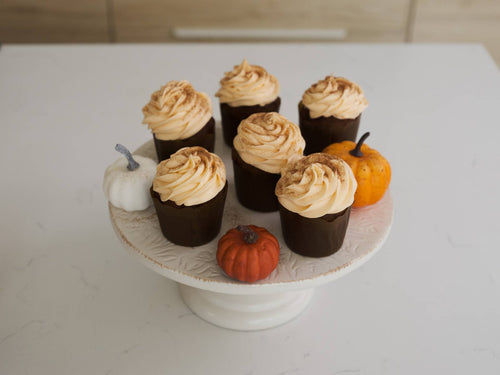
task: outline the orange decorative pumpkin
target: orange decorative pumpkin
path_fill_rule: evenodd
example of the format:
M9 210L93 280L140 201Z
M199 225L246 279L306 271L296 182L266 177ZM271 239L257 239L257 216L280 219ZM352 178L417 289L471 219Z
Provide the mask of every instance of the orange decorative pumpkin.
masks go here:
M219 265L229 277L242 281L251 282L266 278L277 266L279 259L280 248L278 240L268 231L264 228L252 225L240 225L236 228L231 229L218 241L217 260Z
M357 144L351 141L346 141L332 144L325 148L323 152L337 156L347 162L353 171L358 185L354 199L353 207L361 207L373 204L380 200L385 193L390 183L391 177L391 168L389 162L376 150L371 148L363 143L370 134L368 131L360 139Z

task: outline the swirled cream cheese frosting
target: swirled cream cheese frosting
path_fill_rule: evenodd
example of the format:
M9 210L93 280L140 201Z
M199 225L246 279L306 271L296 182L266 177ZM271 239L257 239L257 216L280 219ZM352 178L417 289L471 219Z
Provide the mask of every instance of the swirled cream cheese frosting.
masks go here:
M334 116L339 119L356 119L361 113L368 106L368 102L364 95L363 90L355 83L341 77L336 77L330 75L312 85L303 95L302 102L309 110L311 118L326 117Z
M301 135L299 127L281 115L275 112L269 112L267 113L257 113L250 116L241 122L238 128L238 132L233 142L234 147L243 161L257 168L270 173L279 174L284 167L290 162L302 157L305 146L305 142Z
M263 67L256 65L250 65L245 58L240 65L236 65L232 71L226 72L224 77L220 82L221 87L215 95L219 98L220 103L226 103L231 107L259 105L263 106L272 102L278 97L280 87L277 79L266 71Z
M144 116L142 123L147 125L157 139L166 140L186 139L197 133L205 126L212 116L212 107L210 99L205 93L197 92L188 81L171 81L152 94L149 103L142 109Z
M281 177L276 186L275 192L281 205L291 211L308 218L316 218L328 214L332 214L340 212L352 205L357 184L354 174L346 162L335 156L323 153L314 153L288 165L283 172Z
M158 165L156 175L153 181L153 190L160 195L160 199L164 202L168 200L172 201L178 205L192 206L206 202L215 197L224 187L226 183L226 172L225 167L221 159L216 155L201 147L196 146L182 148Z

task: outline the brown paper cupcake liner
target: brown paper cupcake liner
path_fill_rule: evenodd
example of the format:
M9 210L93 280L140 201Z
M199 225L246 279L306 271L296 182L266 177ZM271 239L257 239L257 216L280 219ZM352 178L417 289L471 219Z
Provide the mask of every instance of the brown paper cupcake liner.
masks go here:
M272 102L263 106L260 105L232 107L225 103L220 103L220 108L224 141L228 146L233 147L233 140L237 133L237 129L241 121L255 113L268 112L279 112L281 101L280 96Z
M158 158L158 162L168 159L174 153L180 149L185 147L200 146L213 153L215 144L215 119L212 117L203 128L191 137L185 139L173 140L158 140L153 133L156 153Z
M345 140L356 141L361 115L354 119L339 119L333 116L311 119L309 110L301 101L299 104L299 125L302 135L305 140L306 144L304 155L307 155L318 152L322 152L324 148L333 143L341 142Z
M180 206L171 201L162 202L159 195L151 187L150 192L157 214L161 230L166 239L175 244L190 247L199 246L209 242L215 238L220 231L223 213L228 187L227 181L224 188L212 199L204 203L191 206Z
M328 214L318 218L307 218L300 215L287 209L280 204L279 207L282 232L287 246L294 252L301 255L311 257L325 257L333 254L341 248L344 240L348 224L351 208L351 206L338 213L332 214Z
M234 174L234 178L237 196L240 203L247 208L261 212L270 212L278 210L279 203L275 194L275 187L281 175L267 172L259 169L245 162L234 148L232 150L232 157Z

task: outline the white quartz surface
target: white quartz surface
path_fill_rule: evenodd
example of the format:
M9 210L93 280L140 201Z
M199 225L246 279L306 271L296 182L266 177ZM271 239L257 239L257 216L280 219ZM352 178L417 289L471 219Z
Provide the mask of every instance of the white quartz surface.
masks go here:
M499 139L500 73L483 47L476 45L192 45L3 46L0 52L0 193L0 374L95 374L99 375L158 374L355 374L500 374L500 210ZM244 58L264 66L281 81L282 114L297 122L296 107L303 91L312 83L332 72L360 83L370 103L362 118L360 133L369 130L372 134L367 143L382 152L390 161L394 172L391 188L396 213L391 233L382 250L360 269L317 290L308 309L295 320L278 328L255 332L235 332L208 324L191 313L181 300L175 283L149 270L125 252L112 230L101 186L104 168L118 157L113 145L118 142L134 148L151 138L142 121L141 109L152 92L171 79L189 79L197 89L212 95L216 120L220 118L214 94L222 74Z

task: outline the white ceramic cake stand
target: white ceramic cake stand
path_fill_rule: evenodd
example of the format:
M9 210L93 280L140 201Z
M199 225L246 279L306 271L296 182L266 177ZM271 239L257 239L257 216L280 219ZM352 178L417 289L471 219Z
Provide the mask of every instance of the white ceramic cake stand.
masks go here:
M162 275L177 282L184 302L196 315L209 322L222 327L238 330L256 330L269 328L285 323L300 314L307 306L312 296L314 288L343 276L357 268L373 256L381 247L389 233L393 215L393 203L389 192L375 205L359 209L352 209L346 237L342 248L333 255L322 258L310 258L295 254L287 248L282 236L278 213L259 213L246 209L239 204L234 191L232 167L229 148L219 144L216 152L225 162L229 187L220 235L207 245L191 248L174 245L165 239L161 232L153 206L143 211L127 212L109 204L110 217L114 230L126 249L147 266ZM279 265L268 278L251 284L244 283L228 278L216 262L217 240L228 230L240 224L253 224L265 227L278 238L281 246ZM155 158L153 141L140 147L134 154Z

